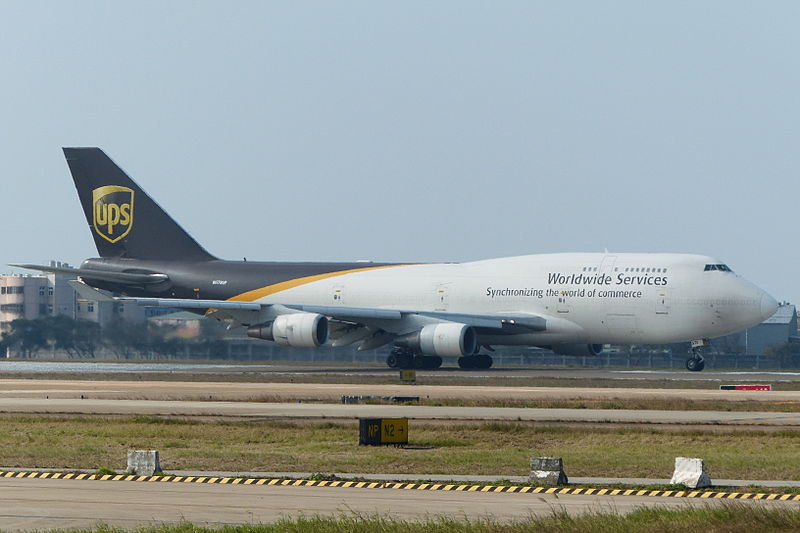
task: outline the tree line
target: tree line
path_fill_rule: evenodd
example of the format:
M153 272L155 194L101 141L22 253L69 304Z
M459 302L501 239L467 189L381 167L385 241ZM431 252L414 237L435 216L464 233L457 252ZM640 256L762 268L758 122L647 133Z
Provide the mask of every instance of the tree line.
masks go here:
M144 354L169 356L184 353L189 347L192 351L211 352L224 350L223 328L211 321L201 321L201 333L196 339L186 339L175 336L175 327L161 326L148 321L133 323L120 320L113 322L102 328L95 322L71 318L63 315L56 315L33 319L19 319L12 321L0 337L0 357L9 351L17 357L30 358L43 351L55 350L65 352L69 357L91 358L99 351L107 350L122 358L126 358Z

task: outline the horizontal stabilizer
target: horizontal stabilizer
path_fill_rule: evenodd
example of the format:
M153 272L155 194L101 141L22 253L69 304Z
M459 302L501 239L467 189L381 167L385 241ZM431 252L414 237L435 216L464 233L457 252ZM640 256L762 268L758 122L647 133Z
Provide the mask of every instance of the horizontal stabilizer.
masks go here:
M104 281L126 284L151 284L164 282L170 278L167 275L162 273L149 273L151 274L106 271L102 270L78 268L49 266L28 264L10 264L9 266L52 273L68 275L90 279Z

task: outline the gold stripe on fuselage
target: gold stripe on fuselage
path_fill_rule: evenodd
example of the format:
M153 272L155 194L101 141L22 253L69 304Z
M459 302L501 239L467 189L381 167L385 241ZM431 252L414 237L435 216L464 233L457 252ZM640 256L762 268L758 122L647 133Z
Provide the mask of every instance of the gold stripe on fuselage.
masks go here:
M412 265L406 264L399 264L395 265L389 265L375 266L331 272L292 279L249 291L229 298L229 301L237 301L252 302L273 294L300 286L318 281L348 274L370 271L380 269Z

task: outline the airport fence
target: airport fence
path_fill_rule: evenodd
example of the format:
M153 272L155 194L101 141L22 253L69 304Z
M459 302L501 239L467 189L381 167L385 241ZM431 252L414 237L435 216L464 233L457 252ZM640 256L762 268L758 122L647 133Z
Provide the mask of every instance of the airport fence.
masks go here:
M237 340L225 342L222 349L217 348L212 352L187 346L179 352L174 354L132 353L121 355L109 350L100 350L91 358L71 356L60 350L43 350L26 359L47 360L71 360L80 359L134 361L201 361L218 362L223 361L257 363L284 362L376 364L382 366L388 354L388 348L360 352L352 348L333 348L324 346L319 348L288 348L264 341ZM528 349L503 349L492 353L496 366L543 367L552 366L556 367L684 369L688 353L645 351L607 351L598 356L573 356L556 354L548 350ZM779 358L756 354L707 353L705 357L706 369L749 370L800 369L800 357L790 358ZM19 355L9 351L6 357L10 359L23 359Z

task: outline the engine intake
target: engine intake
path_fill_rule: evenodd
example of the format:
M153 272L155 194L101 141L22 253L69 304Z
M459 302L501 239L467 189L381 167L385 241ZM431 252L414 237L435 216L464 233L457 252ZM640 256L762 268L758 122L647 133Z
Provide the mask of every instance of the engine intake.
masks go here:
M601 354L603 349L603 344L561 344L559 345L552 345L550 347L554 353L562 355L585 356L597 356Z
M303 347L317 347L326 342L328 337L328 319L323 315L312 313L295 313L279 315L272 323L248 328L247 333L250 337L273 341L282 346Z
M464 324L454 323L438 323L424 326L421 330L407 335L396 341L397 343L419 351L423 354L448 357L459 357L474 354L477 350L477 334L473 328Z

